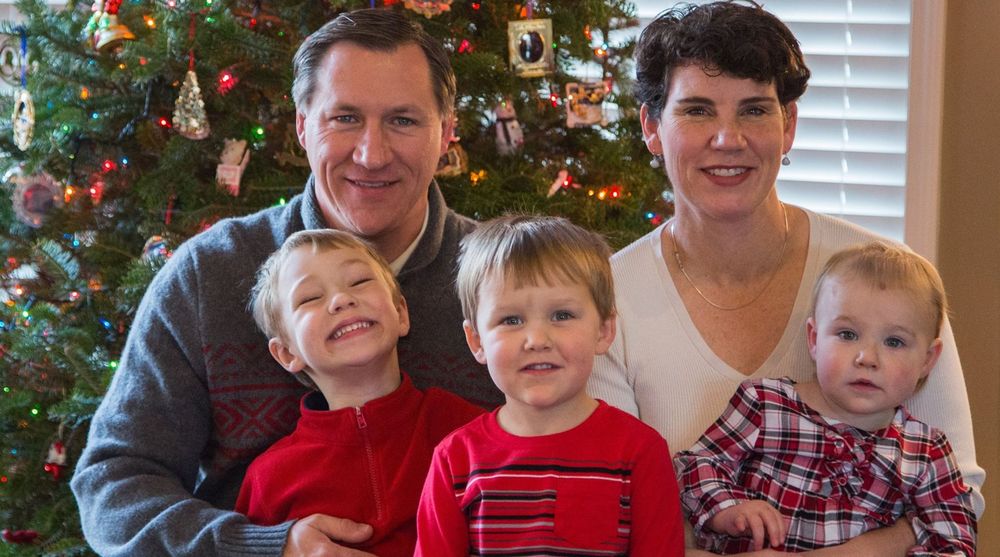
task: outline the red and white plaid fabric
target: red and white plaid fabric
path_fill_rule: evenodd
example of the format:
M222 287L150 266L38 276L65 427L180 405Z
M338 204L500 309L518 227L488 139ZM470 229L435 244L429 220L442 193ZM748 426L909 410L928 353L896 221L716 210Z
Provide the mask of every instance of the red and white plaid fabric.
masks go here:
M680 484L682 505L693 525L700 548L723 554L750 551L751 538L717 534L706 527L707 520L717 512L746 500L763 499L776 507L785 516L789 534L777 548L791 553L840 544L865 532L895 523L901 516L909 517L919 544L910 549L908 555L975 555L976 521L969 495L971 491L964 483L944 434L914 419L903 407L898 408L890 426L875 432L864 431L832 419L826 419L800 401L791 379L745 381L733 396L726 410L690 450L679 453L674 462Z

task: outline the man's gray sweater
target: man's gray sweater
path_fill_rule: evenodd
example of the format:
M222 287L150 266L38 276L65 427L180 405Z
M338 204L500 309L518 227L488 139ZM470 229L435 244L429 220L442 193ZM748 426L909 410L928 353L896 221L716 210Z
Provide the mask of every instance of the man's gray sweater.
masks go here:
M88 442L72 481L87 540L99 554L110 556L280 555L290 523L272 527L251 526L243 516L230 511L249 461L293 429L303 388L269 356L266 337L257 329L246 306L257 268L292 232L325 227L310 180L304 192L285 205L244 217L224 220L180 246L151 284L137 312L117 372L92 422ZM408 303L412 330L399 344L400 364L418 387L440 386L490 408L503 401L484 368L474 361L464 341L460 306L452 285L459 241L476 223L447 209L437 185L431 185L428 228L398 277Z

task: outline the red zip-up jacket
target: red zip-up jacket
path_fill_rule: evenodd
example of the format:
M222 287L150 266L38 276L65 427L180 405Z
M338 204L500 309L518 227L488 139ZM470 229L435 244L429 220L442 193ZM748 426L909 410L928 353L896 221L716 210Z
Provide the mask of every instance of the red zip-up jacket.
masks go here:
M311 392L301 400L301 416L294 431L274 444L251 463L237 499L236 511L245 514L254 524L271 525L319 513L372 525L374 532L369 540L353 547L384 557L412 556L416 539L415 516L423 484L437 443L453 430L481 414L483 410L444 390L432 388L424 392L417 390L404 372L400 387L391 393L359 407L329 411L321 392Z

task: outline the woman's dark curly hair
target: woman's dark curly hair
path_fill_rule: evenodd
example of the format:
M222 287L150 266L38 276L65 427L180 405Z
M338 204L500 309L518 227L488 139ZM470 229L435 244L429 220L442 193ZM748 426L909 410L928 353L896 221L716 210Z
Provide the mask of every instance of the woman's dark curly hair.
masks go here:
M636 49L637 77L634 91L637 99L648 106L650 116L658 120L666 101L671 69L688 64L699 64L710 75L725 74L764 83L775 83L780 104L786 106L800 97L805 91L810 72L804 63L798 41L784 23L751 0L747 0L751 6L724 1L702 5L682 4L660 14L643 30Z

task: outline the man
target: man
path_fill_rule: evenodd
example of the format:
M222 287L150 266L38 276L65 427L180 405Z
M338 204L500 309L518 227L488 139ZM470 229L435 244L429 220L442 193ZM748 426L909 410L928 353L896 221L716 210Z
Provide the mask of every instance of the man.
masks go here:
M72 482L88 541L102 555L365 555L339 546L336 541L361 542L371 533L369 527L319 515L273 527L256 527L231 510L247 464L274 441L293 429L302 390L269 356L266 338L259 332L246 308L256 269L293 231L329 227L350 231L370 241L393 266L408 302L412 330L399 344L400 365L419 386L439 385L488 406L501 399L465 346L460 308L452 287L454 263L459 241L475 223L448 210L432 177L451 135L455 82L445 51L417 25L391 10L364 10L341 15L309 36L295 56L296 129L313 173L303 193L286 205L238 219L225 220L181 246L152 283L138 311L118 371L92 423L89 440Z

